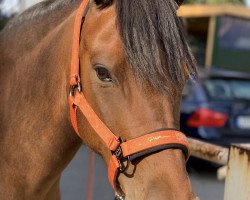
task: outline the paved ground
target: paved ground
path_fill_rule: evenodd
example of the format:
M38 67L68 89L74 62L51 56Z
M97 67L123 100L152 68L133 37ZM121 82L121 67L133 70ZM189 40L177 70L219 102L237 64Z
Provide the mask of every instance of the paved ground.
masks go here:
M218 181L216 177L216 173L215 171L213 172L208 172L190 173L191 183L192 181L193 188L198 197L200 197L200 200L223 200L224 190L224 182Z
M62 200L84 200L85 198L86 183L88 167L88 150L84 148L81 148L75 157L67 168L64 172L61 183L61 188ZM206 172L196 172L193 171L190 175L194 190L201 200L223 200L223 193L224 183L216 180L216 175L214 171ZM95 164L95 174L94 195L93 200L113 200L113 192L108 182L106 172L107 174L106 168L101 160L96 155Z

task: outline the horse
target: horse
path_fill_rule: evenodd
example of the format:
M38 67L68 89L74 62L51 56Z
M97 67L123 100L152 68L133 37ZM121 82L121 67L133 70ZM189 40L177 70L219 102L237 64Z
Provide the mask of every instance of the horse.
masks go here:
M113 164L119 164L113 170L114 188L121 198L142 200L147 199L190 200L196 199L185 166L185 161L188 156L184 137L179 131L181 93L188 78L196 73L196 64L185 38L182 24L176 13L181 2L172 0L91 0L83 6L85 12L79 13L79 7L84 3L80 0L46 0L34 6L11 20L0 33L0 105L0 199L60 199L59 185L61 173L76 153L82 143L86 145L102 157L107 166L114 157ZM156 144L148 149L141 149L137 157L131 149L164 139L164 146L169 137L173 139L173 144L159 148ZM114 143L107 145L106 139L99 135L101 128L110 133ZM72 60L79 67L77 77L73 73L76 83L68 80L72 78ZM89 115L84 113L85 106L94 115L94 126ZM133 152L124 157L125 146ZM86 100L86 104L77 101L77 95ZM79 35L76 40L72 35ZM83 112L76 111L83 107Z

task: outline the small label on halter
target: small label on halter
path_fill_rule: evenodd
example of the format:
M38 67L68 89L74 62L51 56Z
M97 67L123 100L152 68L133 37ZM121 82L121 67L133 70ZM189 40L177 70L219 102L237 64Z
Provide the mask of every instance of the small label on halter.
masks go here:
M150 142L161 139L170 137L168 136L155 136L148 138L149 142Z

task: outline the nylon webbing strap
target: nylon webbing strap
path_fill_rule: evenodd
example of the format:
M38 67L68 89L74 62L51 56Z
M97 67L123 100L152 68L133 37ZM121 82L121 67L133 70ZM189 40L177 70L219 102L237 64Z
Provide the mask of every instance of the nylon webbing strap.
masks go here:
M135 157L144 156L157 152L157 151L166 149L175 148L181 149L185 155L186 161L187 161L190 155L188 141L185 135L179 131L175 130L164 130L166 131L161 131L148 134L138 137L134 139L123 142L120 146L121 147L122 155L123 158L127 158L134 155L138 154L140 155ZM109 180L113 187L114 188L118 187L117 186L117 177L119 174L119 169L120 165L116 157L113 155L110 160L108 172L109 174Z
M70 85L72 86L76 86L79 81L80 83L79 68L79 54L80 40L81 26L83 14L86 9L88 4L88 0L83 0L80 5L80 6L77 11L74 24L73 40L72 47L71 67L70 76Z
M139 137L135 139L129 140L121 144L122 151L124 157L130 156L134 154L138 153L162 146L162 145L173 144L177 144L185 146L188 146L188 142L186 136L179 131L171 130L168 130L164 131L156 132ZM190 152L184 152L187 160L189 153Z
M118 137L115 136L96 114L95 112L89 104L81 91L81 93L76 92L74 97L72 97L73 105L77 106L81 111L91 126L98 135L103 141L106 145L111 151L115 151L118 147L120 144ZM74 117L76 118L76 114ZM72 120L75 121L75 120L76 119Z

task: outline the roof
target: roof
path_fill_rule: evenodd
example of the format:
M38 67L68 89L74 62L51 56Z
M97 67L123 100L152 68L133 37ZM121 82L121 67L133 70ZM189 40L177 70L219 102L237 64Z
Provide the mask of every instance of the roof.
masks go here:
M250 74L248 73L233 71L220 69L212 68L208 70L201 70L200 73L200 77L203 78L207 77L214 78L222 78L237 79L246 80L250 80Z
M205 4L207 5L201 4L197 4L193 5L189 4L187 5L183 5L179 7L178 14L179 16L185 18L206 17L219 16L223 15L227 15L232 16L245 18L250 19L250 8L240 5L224 4L211 5Z

